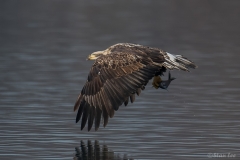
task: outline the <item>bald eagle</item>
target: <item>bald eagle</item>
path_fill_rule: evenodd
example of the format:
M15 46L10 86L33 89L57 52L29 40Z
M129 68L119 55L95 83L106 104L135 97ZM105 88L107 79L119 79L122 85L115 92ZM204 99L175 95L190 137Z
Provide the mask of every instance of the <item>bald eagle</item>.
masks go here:
M76 118L76 124L81 118L81 131L85 126L88 120L88 132L92 127L94 121L95 123L95 130L97 131L100 125L101 119L102 118L104 127L107 125L109 117L111 118L114 116L114 112L117 111L122 104L127 105L130 99L131 103L133 103L135 99L135 94L139 95L140 93L145 87L150 79L154 78L152 84L156 89L165 87L161 85L163 81L162 81L160 77L167 69L172 70L174 69L186 71L190 68L197 68L197 66L191 61L180 55L174 55L160 49L136 44L124 43L118 43L102 51L95 52L88 56L88 60L95 60L95 61L90 70L87 80L80 93L74 106L74 111L78 110ZM171 78L168 84L169 84L172 79Z

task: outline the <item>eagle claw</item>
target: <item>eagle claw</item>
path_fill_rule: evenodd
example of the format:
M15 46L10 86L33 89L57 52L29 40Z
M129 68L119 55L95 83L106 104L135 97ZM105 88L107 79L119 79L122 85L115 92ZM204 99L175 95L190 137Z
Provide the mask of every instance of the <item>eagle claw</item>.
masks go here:
M160 84L162 81L160 76L154 76L154 78L152 84L155 89L158 89L160 86Z
M154 76L154 78L152 84L154 88L159 89L157 88L167 89L171 82L171 81L175 79L174 77L171 77L170 71L169 73L168 80L162 81L160 77L161 76Z

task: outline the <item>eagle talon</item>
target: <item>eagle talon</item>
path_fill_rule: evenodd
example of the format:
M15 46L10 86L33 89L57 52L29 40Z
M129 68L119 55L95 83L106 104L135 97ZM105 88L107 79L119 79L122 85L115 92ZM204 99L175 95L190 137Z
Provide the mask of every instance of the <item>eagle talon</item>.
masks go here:
M155 89L158 89L160 86L160 84L162 81L160 76L154 76L154 78L152 84Z
M163 89L167 89L171 82L171 81L175 79L174 77L171 77L170 71L169 73L168 80L162 81L160 76L154 76L154 78L152 84L155 89L162 88Z

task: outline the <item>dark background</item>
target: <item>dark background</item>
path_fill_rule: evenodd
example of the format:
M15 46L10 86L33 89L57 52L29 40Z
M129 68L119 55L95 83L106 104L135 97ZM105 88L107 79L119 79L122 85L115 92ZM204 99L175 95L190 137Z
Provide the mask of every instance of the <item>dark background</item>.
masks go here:
M240 0L205 0L117 1L88 2L82 1L45 0L41 1L22 1L2 0L0 4L0 142L0 159L7 159L73 159L75 152L75 147L79 146L81 140L97 140L101 143L106 144L116 153L136 159L192 159L199 158L206 159L214 153L226 155L232 154L239 159L239 144L240 123L239 112L240 76L239 72L240 64ZM100 127L99 132L80 130L80 124L75 124L75 114L72 107L86 80L88 72L93 62L85 60L89 54L95 51L104 49L118 42L135 43L160 48L174 54L181 54L195 62L200 67L188 73L173 70L172 75L177 78L171 85L167 91L153 89L150 83L140 97L136 97L136 102L120 109L110 121L106 128Z

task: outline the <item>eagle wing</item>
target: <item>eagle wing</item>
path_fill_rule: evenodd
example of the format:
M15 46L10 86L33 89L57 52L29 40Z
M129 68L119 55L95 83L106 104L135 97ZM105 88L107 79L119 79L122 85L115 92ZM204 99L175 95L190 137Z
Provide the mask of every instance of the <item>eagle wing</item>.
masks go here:
M164 56L158 52L151 57L158 59L158 65L154 63L152 58L147 54L139 50L134 50L134 54L132 51L128 52L121 52L121 50L113 51L113 53L99 57L92 66L89 74L88 79L81 92L76 102L74 107L74 111L78 109L78 112L76 118L76 124L81 118L81 131L85 126L88 120L88 132L92 127L94 120L95 122L95 131L99 128L101 120L103 117L104 127L107 125L109 117L113 117L114 113L123 103L127 106L129 99L132 103L135 99L135 94L139 95L141 91L152 77L162 68L159 66L160 62L164 63Z

